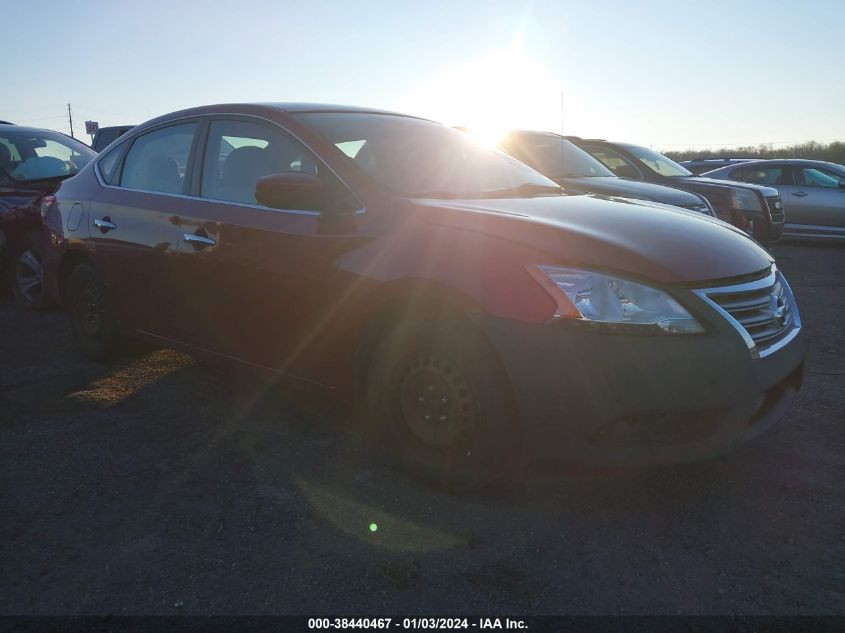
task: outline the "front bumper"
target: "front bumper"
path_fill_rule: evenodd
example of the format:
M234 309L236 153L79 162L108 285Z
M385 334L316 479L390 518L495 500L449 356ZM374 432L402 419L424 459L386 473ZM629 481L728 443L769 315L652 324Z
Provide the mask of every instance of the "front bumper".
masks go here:
M478 324L495 347L510 378L528 453L578 462L614 464L666 464L706 459L729 451L766 431L784 416L803 379L804 345L800 331L785 345L763 358L753 358L745 341L735 328L714 312L707 317L707 335L630 335L605 333L571 320L547 325L529 324L488 317L479 318Z
M765 197L766 206L769 217L769 221L766 227L766 233L760 241L768 243L776 242L782 237L784 230L785 216L782 199L780 196Z
M762 211L749 211L731 208L728 212L732 219L731 223L738 226L747 226L753 222L753 231L748 231L761 243L768 244L778 241L783 236L785 220L781 197L768 197L763 199L764 206Z
M768 228L768 232L766 238L766 242L773 242L779 240L783 236L784 228L784 221L772 221L767 228Z

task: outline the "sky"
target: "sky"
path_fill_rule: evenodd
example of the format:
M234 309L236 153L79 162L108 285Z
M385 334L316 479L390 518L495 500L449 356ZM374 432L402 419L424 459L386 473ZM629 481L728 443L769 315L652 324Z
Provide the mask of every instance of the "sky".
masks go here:
M72 104L75 136L84 138L84 120L96 120L101 125L133 124L185 107L222 102L299 101L370 106L423 116L493 136L509 128L529 128L639 143L661 150L820 141L845 140L845 5L839 0L746 0L697 2L653 0L384 1L264 0L169 0L55 1L30 0L3 4L4 79L0 101L0 119L68 132L67 103Z

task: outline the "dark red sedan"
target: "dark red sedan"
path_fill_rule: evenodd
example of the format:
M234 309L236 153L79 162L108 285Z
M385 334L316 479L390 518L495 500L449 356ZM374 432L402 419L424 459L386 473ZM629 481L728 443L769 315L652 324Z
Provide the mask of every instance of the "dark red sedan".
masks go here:
M67 311L83 352L100 359L116 351L123 335L138 336L199 355L220 358L258 369L280 379L358 400L386 451L427 481L460 488L491 480L525 449L577 460L667 463L719 454L763 432L783 416L801 382L804 354L799 313L788 285L769 255L739 230L699 214L584 195L566 196L556 184L502 152L480 147L458 131L424 119L359 108L297 104L204 106L163 116L139 126L62 186L46 216L48 286Z
M61 181L75 174L97 154L87 146L66 135L49 130L0 123L0 280L8 282L19 306L25 309L47 308L50 302L42 284L43 274L42 211L52 200L51 195Z

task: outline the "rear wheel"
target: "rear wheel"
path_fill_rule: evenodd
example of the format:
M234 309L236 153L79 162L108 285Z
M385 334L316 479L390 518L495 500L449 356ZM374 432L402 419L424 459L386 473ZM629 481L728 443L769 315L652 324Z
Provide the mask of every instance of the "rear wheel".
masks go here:
M19 307L28 310L40 310L50 308L53 304L45 290L43 282L43 251L42 242L38 234L28 234L23 236L13 257L12 268L12 286L16 302Z
M67 289L67 309L73 332L84 355L93 360L104 360L113 356L119 348L120 340L115 319L107 300L105 282L93 266L87 263L80 263L72 270L69 277Z
M516 424L507 381L486 341L468 325L458 320L435 320L393 325L375 348L367 383L368 414L377 431L378 442L391 459L398 461L410 474L428 484L457 490L475 488L496 480L516 461Z

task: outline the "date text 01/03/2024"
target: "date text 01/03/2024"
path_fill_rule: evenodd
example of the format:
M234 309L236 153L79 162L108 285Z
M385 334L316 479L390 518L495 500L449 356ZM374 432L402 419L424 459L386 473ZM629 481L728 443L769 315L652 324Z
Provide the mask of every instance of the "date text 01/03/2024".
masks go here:
M411 629L454 630L462 629L503 630L518 630L527 628L524 620L505 618L480 618L473 620L466 618L423 618L309 618L308 623L308 629L388 629L392 628Z

